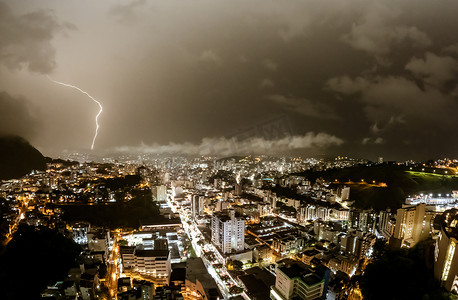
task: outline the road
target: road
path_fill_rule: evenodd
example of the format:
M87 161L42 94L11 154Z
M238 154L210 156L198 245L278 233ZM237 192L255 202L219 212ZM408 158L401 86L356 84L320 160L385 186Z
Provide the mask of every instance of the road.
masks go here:
M9 232L5 235L5 239L3 242L4 249L6 249L7 244L11 241L13 236L17 229L21 220L25 218L27 210L28 210L28 205L29 199L28 199L24 197L18 197L18 201L22 201L22 205L19 207L19 211L18 215L14 221L10 224L9 225Z
M109 299L117 299L117 283L119 276L119 255L120 257L119 248L117 242L119 235L115 235L112 250L109 257L105 284L108 289L109 295Z
M184 229L188 237L191 241L193 247L198 257L202 258L204 264L207 268L208 272L214 279L225 300L241 294L230 294L230 287L236 286L240 287L231 277L225 266L225 261L211 261L203 254L206 252L211 252L216 253L217 249L210 243L206 243L203 235L195 223L190 217L190 210L185 209L182 207L178 207L168 199L169 204L173 209L179 213ZM216 263L222 264L222 268L217 271L212 265ZM230 279L225 282L220 278L226 276ZM199 245L198 241L202 241L203 247Z

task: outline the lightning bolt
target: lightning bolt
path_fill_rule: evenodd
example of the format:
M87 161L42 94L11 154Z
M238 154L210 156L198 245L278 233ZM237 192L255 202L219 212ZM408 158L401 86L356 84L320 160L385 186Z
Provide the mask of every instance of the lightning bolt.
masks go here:
M100 102L90 95L90 94L83 90L78 87L65 83L57 81L47 76L48 79L53 82L60 85L67 87L73 88L77 90L86 95L92 100L99 106L99 111L95 118L96 128L91 147L91 150L93 150L96 139L98 134L99 126L98 119L101 114L103 110L103 108Z

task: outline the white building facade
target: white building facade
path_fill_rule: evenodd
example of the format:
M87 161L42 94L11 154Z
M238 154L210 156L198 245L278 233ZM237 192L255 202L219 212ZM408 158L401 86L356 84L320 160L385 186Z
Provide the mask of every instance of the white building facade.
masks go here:
M219 213L215 213L212 217L212 241L216 246L220 248L223 253L232 253L241 251L245 250L244 249L245 221L240 217L236 216L235 211L230 210Z

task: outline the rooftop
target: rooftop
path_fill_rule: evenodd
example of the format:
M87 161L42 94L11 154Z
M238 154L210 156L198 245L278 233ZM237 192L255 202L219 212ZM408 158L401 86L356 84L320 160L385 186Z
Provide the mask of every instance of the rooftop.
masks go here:
M304 255L309 256L314 256L320 253L321 252L315 249L309 249L311 250L307 250L303 252Z
M169 255L169 251L167 250L137 250L136 249L135 254L137 257L166 257Z
M304 264L300 262L297 262L292 264L283 266L278 268L287 276L291 279L297 278L299 279L309 286L317 284L321 282L321 281L325 279L321 277L316 274L315 270L312 269Z
M270 299L269 294L270 290L268 286L261 280L257 278L254 274L250 274L248 275L244 275L239 277L239 278L243 283L246 288L246 290L247 294L256 299L266 299L264 300Z

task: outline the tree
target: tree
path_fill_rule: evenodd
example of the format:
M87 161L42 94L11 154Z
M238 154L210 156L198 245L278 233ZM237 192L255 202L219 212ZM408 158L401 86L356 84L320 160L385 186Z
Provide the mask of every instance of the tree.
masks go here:
M234 270L234 264L232 260L230 259L229 258L226 262L226 266L227 270Z
M118 242L119 246L128 246L128 241L124 240L119 240Z
M238 260L234 260L233 263L233 267L235 271L242 271L243 269L243 264L242 262Z
M248 260L246 264L247 267L251 267L253 265L253 261L249 260Z
M81 248L71 240L54 230L41 226L37 227L21 225L18 229L13 239L7 246L5 251L0 258L0 288L3 299L38 299L42 290L48 285L65 278L69 270L75 262L81 251ZM27 288L24 290L24 282L27 282Z
M432 260L432 240L418 243L414 248L407 250L403 249L397 250L388 250L372 263L368 265L363 276L360 279L360 288L365 299L449 299L448 294L440 286L439 282L434 278L432 269L428 268L426 262Z
M373 258L376 259L380 258L385 252L388 248L387 240L377 239L373 247Z

